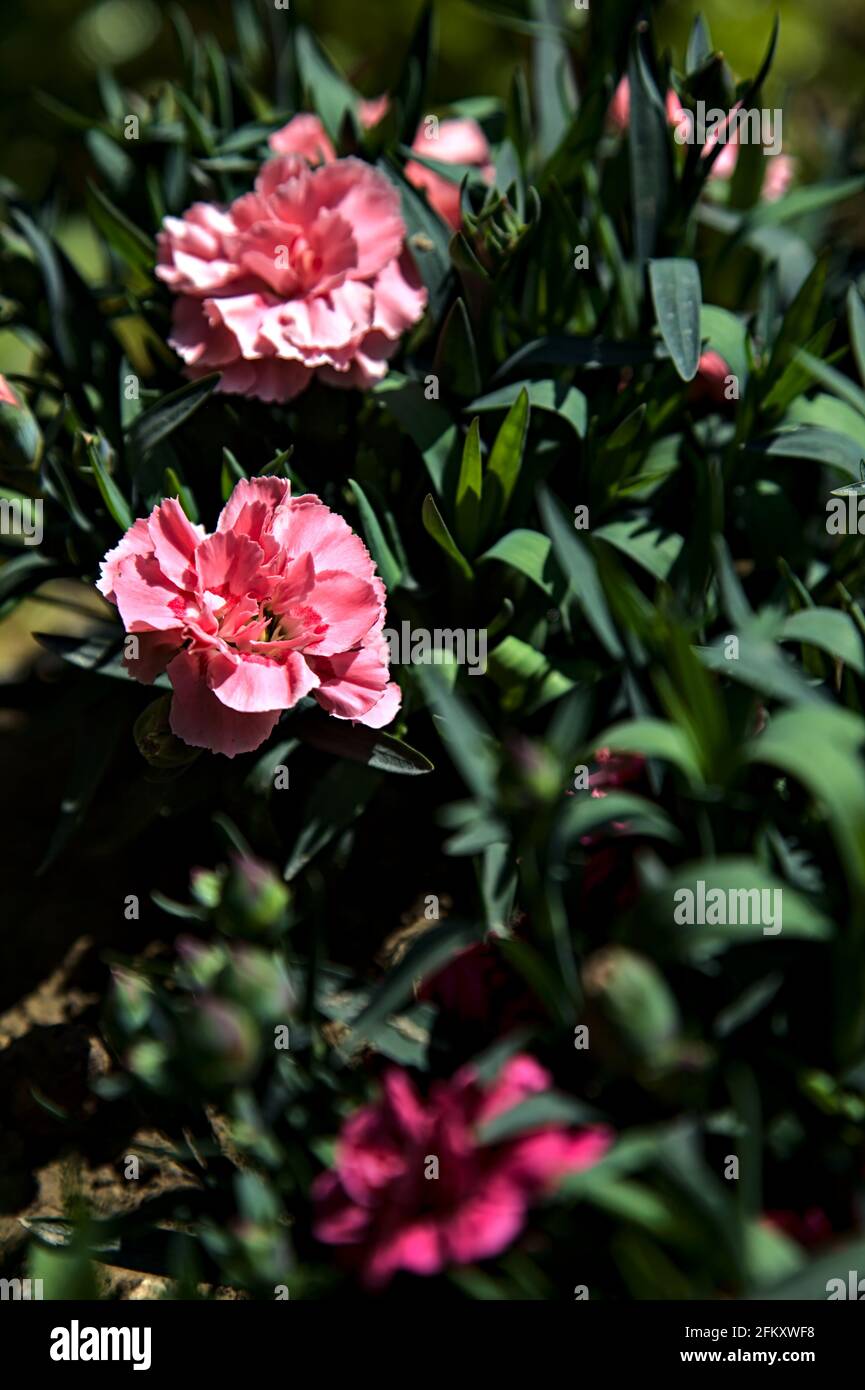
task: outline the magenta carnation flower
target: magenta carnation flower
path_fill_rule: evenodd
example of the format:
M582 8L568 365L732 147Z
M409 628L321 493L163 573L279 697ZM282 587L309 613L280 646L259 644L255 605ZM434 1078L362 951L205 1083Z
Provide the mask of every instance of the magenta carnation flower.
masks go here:
M344 520L311 494L292 498L288 481L271 477L238 482L211 535L189 521L176 500L162 501L147 519L138 519L103 562L97 588L117 607L127 632L138 635L137 652L125 661L135 678L149 684L165 670L174 689L170 720L171 731L188 744L231 756L254 750L270 735L282 712L309 694L330 714L378 728L391 721L400 705L400 687L389 681L388 650L383 634L386 592L365 546Z
M177 294L170 344L186 364L189 377L219 370L222 390L282 403L298 395L316 375L331 385L366 388L382 378L404 332L420 319L428 298L405 246L406 231L397 191L382 173L359 159L329 160L329 141L322 147L315 118L306 117L295 132L297 152L277 158L263 166L252 192L236 199L226 211L207 203L195 203L181 218L167 217L158 236L159 254L156 274ZM327 159L316 169L307 160Z
M491 1086L483 1087L470 1066L462 1069L449 1081L433 1083L428 1098L421 1099L407 1073L394 1068L385 1074L381 1100L354 1113L344 1126L337 1145L336 1167L318 1177L312 1190L317 1207L316 1234L323 1242L351 1247L368 1287L382 1287L399 1269L429 1276L447 1267L495 1256L509 1246L524 1226L527 1209L565 1175L593 1165L609 1147L612 1133L599 1125L573 1131L554 1125L493 1144L483 1144L477 1134L482 1125L550 1086L550 1075L528 1054L511 1057ZM438 1159L438 1177L426 1176L432 1157Z

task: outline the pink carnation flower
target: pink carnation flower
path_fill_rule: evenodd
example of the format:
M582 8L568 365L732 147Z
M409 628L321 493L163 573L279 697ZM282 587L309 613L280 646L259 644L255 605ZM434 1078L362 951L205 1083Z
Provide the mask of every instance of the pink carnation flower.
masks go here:
M176 294L171 342L193 378L215 370L222 372L220 390L281 402L297 396L316 375L331 385L367 388L387 374L387 360L396 352L402 334L421 318L428 298L404 245L406 234L398 193L382 173L359 159L332 160L332 148L316 117L301 117L270 139L290 151L264 165L252 192L237 198L227 210L197 202L181 218L167 217L160 232L157 274Z
M382 1287L400 1269L427 1276L449 1267L495 1256L509 1246L522 1230L529 1205L543 1197L563 1176L595 1164L611 1144L611 1132L600 1125L572 1131L555 1125L484 1146L477 1131L486 1122L550 1087L550 1076L531 1056L518 1055L506 1062L494 1084L484 1088L469 1065L448 1081L433 1082L427 1099L421 1099L407 1073L393 1068L385 1074L381 1100L352 1114L338 1139L335 1168L317 1177L312 1190L317 1208L315 1234L324 1242L351 1247L367 1286ZM438 1158L439 1177L424 1177L429 1157Z
M125 663L131 674L147 685L165 670L174 689L169 727L185 743L230 756L255 750L270 735L282 712L311 694L329 714L378 728L391 721L400 705L400 688L389 680L387 644L382 635L386 590L363 543L343 519L310 494L291 498L289 482L273 477L239 481L210 536L189 521L176 500L170 499L155 507L148 519L139 518L103 562L98 590L117 607L127 632L138 635L138 655Z

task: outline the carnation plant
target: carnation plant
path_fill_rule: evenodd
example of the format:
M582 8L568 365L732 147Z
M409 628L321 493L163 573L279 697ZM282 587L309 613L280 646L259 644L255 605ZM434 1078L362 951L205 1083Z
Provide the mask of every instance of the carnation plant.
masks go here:
M8 913L6 950L27 960L27 993L58 970L65 1001L46 1057L15 1033L0 1059L17 1132L4 1204L24 1221L5 1265L47 1281L53 1296L120 1297L146 1275L149 1297L560 1299L825 1298L830 1275L863 1266L862 1185L865 1160L865 625L859 499L865 488L865 306L849 230L865 189L854 124L801 153L765 123L778 25L751 73L733 73L700 16L682 52L662 48L651 6L617 0L582 8L540 1L480 6L525 38L506 101L476 91L443 105L436 82L437 9L426 4L395 82L344 73L295 10L241 3L225 49L175 13L181 77L133 90L104 72L101 115L82 115L45 96L52 119L78 142L78 158L35 205L8 181L0 185L0 284L9 360L0 379L3 620L38 637L4 700L26 724L40 834L26 899L65 902L73 922L60 932ZM28 1174L51 1160L64 1181L37 1196ZM88 232L86 265L66 236L72 217ZM50 1051L73 1035L74 1058L61 1068Z

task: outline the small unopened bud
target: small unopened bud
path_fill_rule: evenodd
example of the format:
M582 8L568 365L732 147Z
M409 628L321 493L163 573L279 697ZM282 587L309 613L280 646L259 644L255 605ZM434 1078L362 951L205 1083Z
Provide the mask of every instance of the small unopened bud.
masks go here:
M216 917L216 924L225 934L256 938L278 934L285 928L290 892L286 885L270 865L249 855L235 855L225 884Z
M231 949L229 967L220 986L223 992L247 1008L262 1023L286 1020L293 1015L296 1004L296 995L284 965L275 955L254 946L243 944Z
M624 947L611 945L589 956L583 968L583 982L586 998L586 1017L592 1037L609 1062L639 1061L651 1064L662 1062L677 1039L680 1027L680 1017L675 999L661 974L650 960Z
M169 715L171 700L170 695L163 695L147 707L136 720L133 731L136 744L141 754L152 767L165 769L181 767L195 760L200 754L200 750L191 747L176 737L171 731L169 724ZM131 665L134 674L134 661Z
M247 1010L223 1000L207 997L195 1003L181 1025L184 1066L194 1082L207 1089L241 1084L251 1079L258 1065L260 1050L259 1030Z

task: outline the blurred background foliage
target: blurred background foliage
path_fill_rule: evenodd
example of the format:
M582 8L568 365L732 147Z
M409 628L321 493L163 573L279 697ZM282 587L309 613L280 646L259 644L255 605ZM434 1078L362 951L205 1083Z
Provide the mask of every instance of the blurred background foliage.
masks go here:
M229 53L233 39L232 0L185 0L181 6L137 0L4 0L3 37L0 47L0 170L32 198L44 195L60 165L67 179L84 157L75 130L62 130L38 99L41 91L85 114L100 111L97 74L105 69L138 90L181 73L170 12L181 8L197 33L211 31ZM839 122L849 93L862 90L865 77L865 6L846 0L747 0L705 0L700 7L733 70L741 74L756 69L776 12L781 16L783 39L766 92L767 101L783 104L790 143L807 150L810 134L826 115ZM448 0L439 7L441 30L435 100L444 105L470 90L506 97L514 63L530 61L527 19L548 3L580 29L587 17L567 0ZM419 0L289 0L293 19L310 24L359 89L374 96L391 85L423 4ZM683 51L695 7L681 0L650 2L662 43ZM249 0L278 27L287 16L269 0Z

